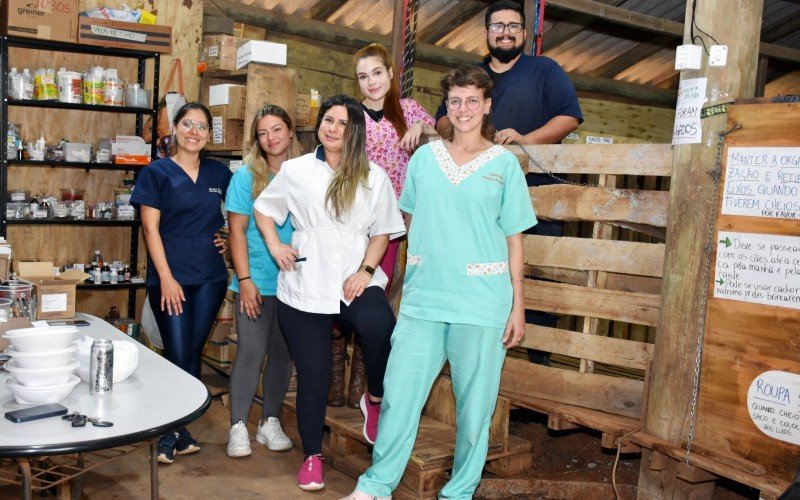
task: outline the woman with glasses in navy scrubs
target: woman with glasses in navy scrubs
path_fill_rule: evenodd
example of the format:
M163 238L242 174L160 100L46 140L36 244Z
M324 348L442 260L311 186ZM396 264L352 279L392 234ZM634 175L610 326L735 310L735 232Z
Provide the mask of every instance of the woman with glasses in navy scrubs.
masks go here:
M222 255L226 246L217 233L224 224L221 207L232 173L222 163L201 157L201 153L209 138L212 117L208 109L200 103L194 102L183 105L173 118L172 156L154 161L141 171L130 201L139 209L148 251L147 289L150 303L163 340L165 358L199 379L202 349L226 293L228 274ZM161 436L158 446L158 462L172 463L175 453L186 454L198 451L199 447L186 428Z

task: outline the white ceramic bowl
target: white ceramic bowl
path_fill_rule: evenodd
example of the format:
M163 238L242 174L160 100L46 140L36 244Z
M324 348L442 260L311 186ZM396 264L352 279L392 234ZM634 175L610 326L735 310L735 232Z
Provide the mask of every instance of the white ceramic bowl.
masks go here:
M67 348L73 341L78 330L76 326L48 326L46 327L37 327L9 330L2 336L11 342L15 350L19 352L34 352Z
M132 341L120 340L114 340L112 343L114 348L113 355L113 383L118 383L128 378L135 370L138 365L138 348ZM77 342L78 348L77 359L80 364L78 371L78 376L85 382L89 383L90 355L93 339L86 336L86 340Z
M81 380L76 376L72 374L67 383L41 387L29 387L18 384L10 377L6 379L6 384L9 389L14 395L17 404L34 405L57 403L65 399L71 393L73 389Z
M63 366L69 364L72 359L72 355L77 351L77 347L74 342L73 344L65 348L54 350L35 352L22 352L18 351L13 347L9 347L4 351L14 359L16 365L21 368L41 368Z
M12 358L5 365L5 369L9 371L16 382L21 385L28 387L38 387L58 385L63 384L69 381L74 371L79 367L79 363L75 361L63 366L57 367L35 368L20 368Z

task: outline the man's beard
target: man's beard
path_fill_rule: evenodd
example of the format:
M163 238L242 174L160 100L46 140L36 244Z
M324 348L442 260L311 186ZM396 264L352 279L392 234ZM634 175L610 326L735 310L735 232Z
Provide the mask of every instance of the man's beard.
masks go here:
M513 60L520 55L523 51L523 44L507 49L503 49L499 47L495 46L493 48L490 44L489 49L490 55L502 63L507 63Z

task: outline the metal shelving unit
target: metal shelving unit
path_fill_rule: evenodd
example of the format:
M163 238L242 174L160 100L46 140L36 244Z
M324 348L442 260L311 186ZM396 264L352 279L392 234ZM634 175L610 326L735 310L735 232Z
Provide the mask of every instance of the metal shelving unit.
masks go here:
M7 117L9 107L25 107L46 110L60 110L128 114L135 118L135 130L137 135L141 135L145 118L152 117L152 136L157 137L157 106L159 91L160 54L155 52L121 49L19 37L1 36L0 41L0 109L2 117L0 121L0 136L5 141L8 131ZM153 96L152 106L148 108L93 105L66 103L55 101L19 100L7 98L7 77L9 66L9 50L16 48L80 54L90 54L137 59L137 82L144 87L146 61L150 59L154 61ZM58 161L30 161L7 157L7 150L4 143L0 149L0 212L0 235L6 236L8 225L42 226L47 225L101 226L130 227L130 263L135 266L138 260L138 235L141 222L137 220L51 219L7 219L7 213L9 168L29 168L34 167L69 168L91 170L112 170L133 171L135 179L141 166ZM78 289L101 290L128 290L128 315L134 318L136 310L136 290L145 284L124 283L115 285L102 285L84 284L78 285ZM156 158L156 145L154 140L151 149L151 157Z

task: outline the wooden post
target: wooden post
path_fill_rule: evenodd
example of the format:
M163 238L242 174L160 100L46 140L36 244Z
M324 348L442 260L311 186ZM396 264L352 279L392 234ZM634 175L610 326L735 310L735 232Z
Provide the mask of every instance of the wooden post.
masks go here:
M709 173L716 169L717 133L724 130L727 115L721 114L702 120L702 142L698 144L676 146L673 155L673 170L661 308L654 354L653 377L644 423L645 433L678 445L687 437L699 326L704 313L700 306L705 290L704 273L709 228L715 218L715 207L710 204L716 188ZM708 57L704 54L702 70L682 73L681 78L707 77L706 106L754 96L763 0L732 0L723 4L719 2L696 2L696 12L692 12L693 2L687 2L686 17L684 25L684 43L691 43L690 28L694 14L695 25L729 47L727 67L723 69L706 67ZM710 498L714 483L690 484L678 479L679 465L674 460L664 468L651 466L653 451L644 451L642 459L638 488L639 498ZM730 22L730 12L736 13L737 22ZM695 35L703 36L696 28Z
M392 31L391 38L391 49L394 65L394 75L400 83L403 69L403 55L405 35L405 26L404 22L405 10L405 4L404 0L395 0L394 5Z

